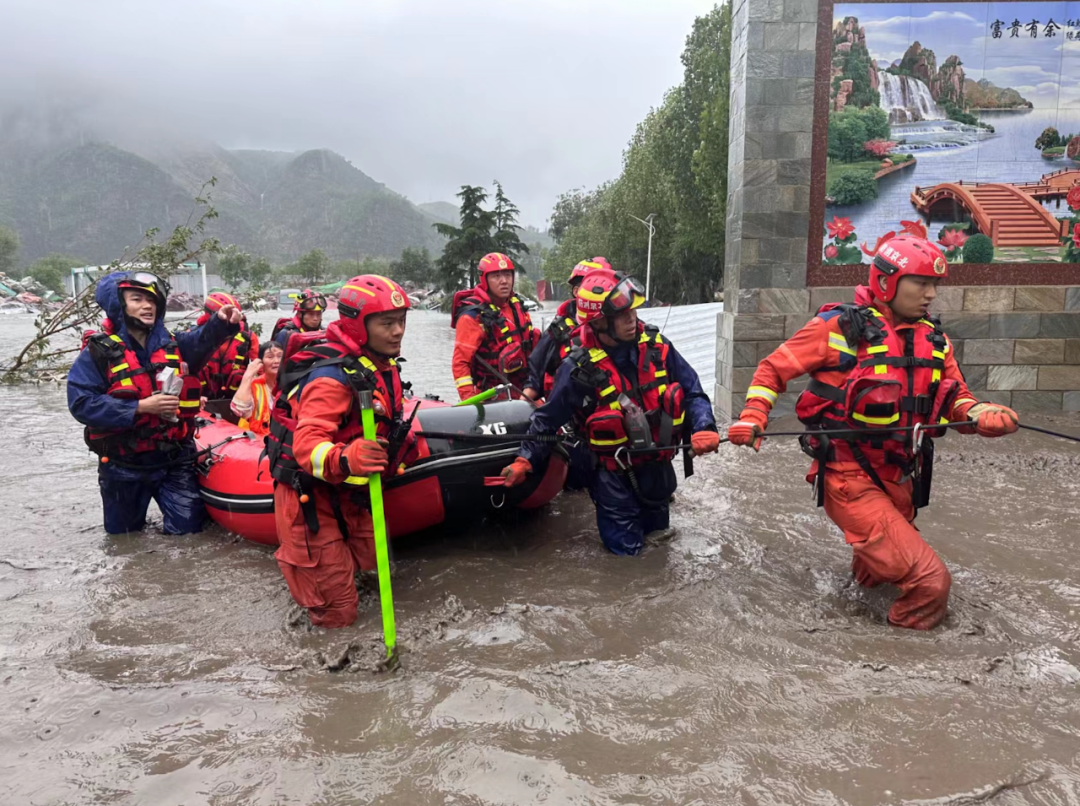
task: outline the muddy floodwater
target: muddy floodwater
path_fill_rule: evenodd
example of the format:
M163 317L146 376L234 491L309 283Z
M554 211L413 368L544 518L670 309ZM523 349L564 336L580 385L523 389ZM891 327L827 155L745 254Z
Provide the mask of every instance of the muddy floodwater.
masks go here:
M145 534L108 538L102 528L95 465L66 409L62 386L0 388L4 458L0 464L0 804L225 804L525 806L531 804L996 804L1078 804L1080 793L1080 446L1029 432L996 441L953 435L940 441L933 504L917 521L955 578L948 620L930 634L897 630L884 623L893 590L856 588L849 572L850 550L814 503L803 477L808 461L789 438L767 442L760 454L724 446L681 485L673 509L674 539L633 560L603 552L587 494L563 495L534 516L451 527L396 543L395 597L404 668L393 675L371 673L381 636L377 595L364 592L358 624L340 632L310 631L297 616L271 552L213 527L196 536L164 537L156 510ZM451 393L449 318L421 312L410 317L404 374L420 392ZM30 316L0 317L0 355L33 330ZM1060 415L1030 421L1080 435L1080 418Z

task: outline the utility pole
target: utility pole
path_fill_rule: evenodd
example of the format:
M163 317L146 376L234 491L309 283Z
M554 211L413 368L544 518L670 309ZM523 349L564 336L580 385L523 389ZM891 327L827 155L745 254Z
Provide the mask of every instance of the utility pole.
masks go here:
M648 228L649 234L647 257L646 299L651 299L650 295L651 275L651 249L653 236L655 232L655 228L653 220L657 214L651 212L644 220L632 215L630 216Z

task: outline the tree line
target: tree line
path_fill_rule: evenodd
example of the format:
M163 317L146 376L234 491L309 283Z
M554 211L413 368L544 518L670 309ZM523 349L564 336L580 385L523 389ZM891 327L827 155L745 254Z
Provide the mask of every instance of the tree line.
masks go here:
M573 189L561 195L550 218L549 231L557 245L544 256L543 269L546 278L563 282L576 262L599 254L606 257L617 267L645 279L649 230L638 221L653 214L655 230L652 248L652 298L684 304L712 301L722 287L727 189L731 19L730 4L723 4L696 19L682 54L683 79L638 126L624 153L621 176L594 189Z

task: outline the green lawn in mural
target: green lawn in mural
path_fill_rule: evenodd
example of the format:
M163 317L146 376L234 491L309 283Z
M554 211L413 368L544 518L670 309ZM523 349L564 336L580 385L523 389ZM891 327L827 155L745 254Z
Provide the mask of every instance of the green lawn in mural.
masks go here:
M1080 2L957 3L839 3L834 6L827 142L817 146L827 149L822 263L829 266L868 262L881 241L903 231L923 234L941 245L953 263L1058 262L1080 263Z

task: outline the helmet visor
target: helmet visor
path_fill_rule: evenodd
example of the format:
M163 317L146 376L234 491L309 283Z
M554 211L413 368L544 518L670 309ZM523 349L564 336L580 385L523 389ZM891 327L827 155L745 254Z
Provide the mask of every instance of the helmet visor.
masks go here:
M118 288L142 288L149 291L163 299L167 298L169 291L169 285L155 275L151 273L143 271L137 271L130 274L118 284Z
M645 302L644 290L638 281L631 277L626 277L618 282L614 289L609 293L603 305L604 314L616 314L633 308L637 308Z
M302 298L298 302L298 309L303 312L314 311L322 311L326 309L327 304L326 297L321 294Z

